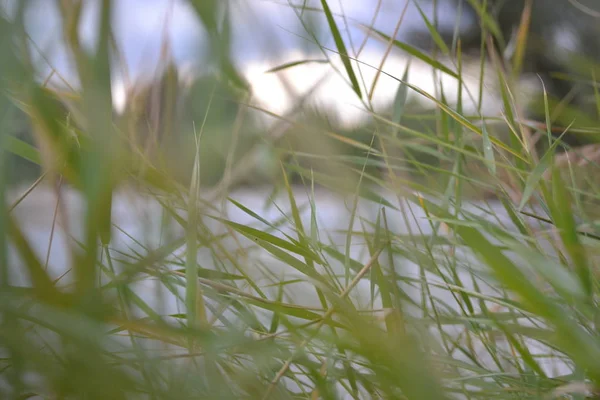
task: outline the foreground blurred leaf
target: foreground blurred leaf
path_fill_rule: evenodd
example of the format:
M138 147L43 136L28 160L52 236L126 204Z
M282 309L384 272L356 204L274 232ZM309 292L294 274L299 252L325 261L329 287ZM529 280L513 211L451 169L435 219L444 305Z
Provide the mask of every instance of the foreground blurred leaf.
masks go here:
M29 144L19 139L12 136L6 135L4 139L4 145L6 150L16 155L34 163L39 165L42 161L39 151L35 148Z

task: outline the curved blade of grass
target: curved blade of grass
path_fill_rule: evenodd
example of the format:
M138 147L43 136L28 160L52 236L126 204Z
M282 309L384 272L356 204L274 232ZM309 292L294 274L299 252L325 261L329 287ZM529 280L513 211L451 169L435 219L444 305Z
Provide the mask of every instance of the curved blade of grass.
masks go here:
M261 240L267 242L301 256L306 257L312 260L320 263L322 262L319 257L308 249L280 238L264 231L231 221L215 217L215 219L231 227L241 234L254 241Z
M397 47L406 52L412 56L421 60L426 63L432 67L445 73L455 78L459 79L459 75L455 72L450 69L440 62L420 51L416 48L398 40L393 39L379 30L373 29L373 31L383 39L389 42L390 40Z
M399 86L394 99L393 108L393 112L392 121L396 124L400 124L403 117L408 94L408 86L403 83L408 81L408 76L410 65L410 60L406 67L402 77L402 82L400 82ZM398 130L396 127L393 134L396 135Z
M419 5L418 1L413 1L414 4L419 12L429 31L433 40L439 48L443 53L443 54L447 55L451 52L448 47L440 35L437 30L429 20Z
M321 0L321 2L327 21L335 42L338 51L341 57L343 63L352 85L353 89L358 96L362 98L361 90L356 76L353 70L345 45L326 0Z
M343 135L337 133L325 131L324 134L333 139L345 144L347 144L356 148L362 150L369 152L375 155L381 155L381 152L373 147L359 141Z
M267 220L237 201L228 196L228 200L232 203L243 212L257 220L274 230L277 231L283 235L291 242L296 245L300 244L294 239L280 229L274 224L270 221Z
M549 168L553 161L556 148L560 142L560 140L556 140L546 152L539 162L534 168L527 178L519 206L518 211L522 210L529 200L538 186L538 184L546 171Z
M561 176L561 173L557 167L554 167L552 173L552 191L546 195L546 200L549 206L552 219L555 225L577 273L582 287L578 292L586 294L592 305L593 288L594 284L590 267L587 256L587 251L582 244L578 235L577 226L571 204L570 194Z
M203 296L198 284L198 233L197 229L198 221L198 202L200 187L200 143L208 115L211 108L214 93L211 93L199 134L194 128L195 143L196 147L193 169L188 192L189 194L187 211L188 217L185 226L186 250L185 273L186 280L185 295L185 301L188 327L195 329L199 328L201 323L206 326L207 322ZM190 340L189 345L190 352L194 346L194 342Z
M19 255L23 258L24 264L38 296L46 301L55 302L61 299L61 295L44 269L42 264L37 257L26 238L21 231L19 226L12 215L6 216L8 232Z
M255 241L263 248L274 256L282 261L289 266L295 269L304 275L324 284L327 284L323 277L312 268L311 268L305 263L286 252L268 242L261 239L256 238Z
M305 60L295 61L287 63L286 63L270 69L265 72L266 73L273 73L292 68L300 65L316 63L319 64L328 64L329 62L328 60L316 59L309 59Z
M533 2L532 0L526 0L520 23L518 27L515 53L513 57L513 76L514 78L518 77L521 72L523 63L531 19L532 6Z
M277 314L285 314L286 316L298 318L310 321L317 321L323 319L322 315L305 309L300 307L287 305L287 304L279 302L263 302L252 299L246 299L244 301L249 304L271 311ZM328 325L340 328L344 328L344 325L329 318L325 323Z
M467 0L473 8L480 16L483 27L491 32L493 36L497 39L501 46L504 48L505 42L499 26L494 17L489 14L484 4L489 4L487 1L482 3L481 0Z
M39 152L36 148L25 142L13 136L5 135L3 139L3 145L7 151L33 163L37 164L41 164L41 157Z
M484 156L486 161L486 165L490 173L494 176L496 176L496 164L493 149L492 143L488 132L485 124L482 120L482 130L483 148Z

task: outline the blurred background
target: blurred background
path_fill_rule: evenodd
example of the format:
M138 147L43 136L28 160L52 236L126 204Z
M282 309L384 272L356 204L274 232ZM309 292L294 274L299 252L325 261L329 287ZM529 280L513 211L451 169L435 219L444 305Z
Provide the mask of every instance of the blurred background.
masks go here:
M272 0L2 0L0 34L0 194L7 202L0 214L0 391L14 398L260 398L376 398L421 399L556 398L574 386L579 400L600 386L598 247L599 234L600 174L581 170L597 167L600 102L597 80L600 46L598 0Z
M426 92L434 94L443 79L448 102L456 101L458 80L436 72L431 66L417 59L409 67L410 53L394 48L371 31L376 30L406 41L416 32L426 37L428 29L420 12L437 19L440 32L470 33L477 22L473 15L461 11L452 1L428 2L365 1L359 0L330 2L331 12L336 16L349 53L361 63L353 61L363 88L372 88L368 98L361 99L343 73L342 59L335 54L336 44L319 0L290 2L261 0L242 0L215 2L221 26L218 38L208 30L199 12L208 3L173 0L124 0L114 2L111 21L116 55L111 58L112 101L116 114L135 114L137 130L142 136L161 137L160 130L169 130L169 139L159 139L164 166L175 179L188 181L195 154L194 124L199 125L207 114L200 151L204 185L215 185L223 176L228 152L233 151L235 160L254 159L237 180L240 184L271 182L278 173L278 162L293 150L307 157L295 161L304 167L327 168L319 158L326 154L339 154L339 161L364 154L364 150L335 139L325 139L311 130L294 128L288 123L293 120L330 131L367 145L374 144L374 112L389 116L400 85L398 79L410 68L407 80ZM19 1L4 0L4 8L9 16L23 13L24 27L31 40L28 44L38 80L62 91L78 90L79 78L69 46L65 42L65 21L58 2L41 0ZM97 42L100 0L83 1L78 32L84 49L92 50ZM432 119L419 114L432 112L436 104L409 89L407 110L417 112L416 118L407 111L403 122L408 126L426 132L435 128ZM501 106L491 86L483 101L465 96L462 102L466 112L497 114ZM39 167L19 156L11 160L11 181L31 180L39 175ZM33 145L24 116L17 113L13 118L24 121L14 136ZM475 63L463 73L464 80L477 87L480 74ZM416 156L428 160L421 141L410 139ZM231 62L232 69L223 68L217 60ZM391 76L377 73L380 67ZM369 170L378 171L372 164Z

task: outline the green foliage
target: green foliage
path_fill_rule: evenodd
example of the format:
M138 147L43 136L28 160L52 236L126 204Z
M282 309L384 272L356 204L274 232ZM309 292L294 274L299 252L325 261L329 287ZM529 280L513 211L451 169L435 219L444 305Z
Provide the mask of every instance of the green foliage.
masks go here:
M435 98L406 81L410 71L398 71L399 89L391 110L377 112L365 103L373 118L365 125L343 131L326 110L306 107L293 115L270 116L283 123L265 129L257 117L267 112L249 105L250 89L231 61L227 18L221 22L219 1L192 1L194 9L209 34L218 74L200 77L189 87L181 86L177 69L166 62L155 84L138 86L122 115L110 110L110 1L105 0L98 29L101 40L94 54L82 51L73 30L80 21L79 7L62 7L65 33L82 88L69 94L46 86L34 78L19 20L0 19L0 108L7 113L0 121L0 191L4 205L0 211L0 398L170 399L205 398L282 399L304 398L407 399L497 399L584 398L600 388L600 340L598 304L598 225L593 212L598 201L596 161L574 151L558 153L563 144L552 137L554 129L570 130L553 124L549 102L544 103L545 122L531 123L508 111L505 119L462 113L462 99ZM59 187L72 186L84 206L71 222L79 233L66 249L60 277L47 264L17 213L32 191L16 199L7 195L8 179L21 175L47 180ZM113 200L127 186L153 203L150 220L159 223L159 241L144 241L145 226L132 235L116 220ZM321 7L345 70L340 72L358 97L366 93L337 19L324 0ZM265 204L280 212L275 219L263 217L262 211L229 196L233 186L266 180L256 176L261 167L275 191ZM339 233L324 230L318 194L324 188L344 195L334 216L347 224ZM434 68L461 77L460 49L449 67L399 41L391 43ZM406 99L408 90L429 98L436 108L425 113ZM505 87L502 101L512 109L517 107L499 66L492 66ZM251 221L244 224L218 209L225 204ZM151 283L160 288L151 300L138 289ZM470 200L495 195L496 209ZM529 146L532 136L542 136L542 146ZM376 210L375 215L363 215L365 204ZM128 245L119 247L118 237L126 237ZM174 302L185 307L163 311ZM299 62L282 66L280 70L303 65ZM494 214L502 206L506 219ZM147 221L133 217L140 228Z

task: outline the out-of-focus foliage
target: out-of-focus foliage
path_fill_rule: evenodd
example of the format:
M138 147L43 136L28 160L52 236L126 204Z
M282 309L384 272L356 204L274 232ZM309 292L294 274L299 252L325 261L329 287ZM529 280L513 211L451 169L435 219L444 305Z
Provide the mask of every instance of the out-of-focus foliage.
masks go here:
M333 49L325 50L334 57L345 57L338 71L372 117L362 126L344 130L325 108L305 104L287 115L269 115L251 102L252 91L232 61L227 1L190 1L210 40L211 66L189 84L167 58L153 80L132 87L123 113L113 110L111 84L115 49L111 36L111 0L99 1L96 49L83 49L78 34L84 1L59 1L64 39L80 86L72 90L50 86L36 74L21 21L28 2L20 2L13 19L0 18L0 109L8 114L0 120L0 177L0 398L171 399L204 398L275 399L528 399L594 396L600 386L600 337L598 329L598 225L589 210L600 197L592 179L582 181L581 166L591 178L597 176L593 152L557 154L561 143L553 139L556 127L545 104L543 121L523 121L515 111L514 82L505 80L500 64L490 66L499 80L503 116L465 115L460 89L457 99L427 93L403 79L389 111L372 108L344 32L345 21L323 0L310 5L310 11L323 16ZM440 61L399 40L387 44L462 82L460 52ZM269 210L230 197L232 186L267 181L273 184L273 197L263 196ZM6 179L30 174L43 174L34 186L49 184L51 189L8 195ZM343 194L335 208L321 209L316 193L324 187ZM406 99L409 89L430 100L433 109L425 113ZM494 194L495 207L469 201L470 195ZM50 235L36 235L48 219ZM533 135L544 141L540 148L530 145ZM324 231L321 217L334 221ZM301 15L308 4L294 4ZM60 244L60 258L50 256ZM36 195L50 192L50 201Z

